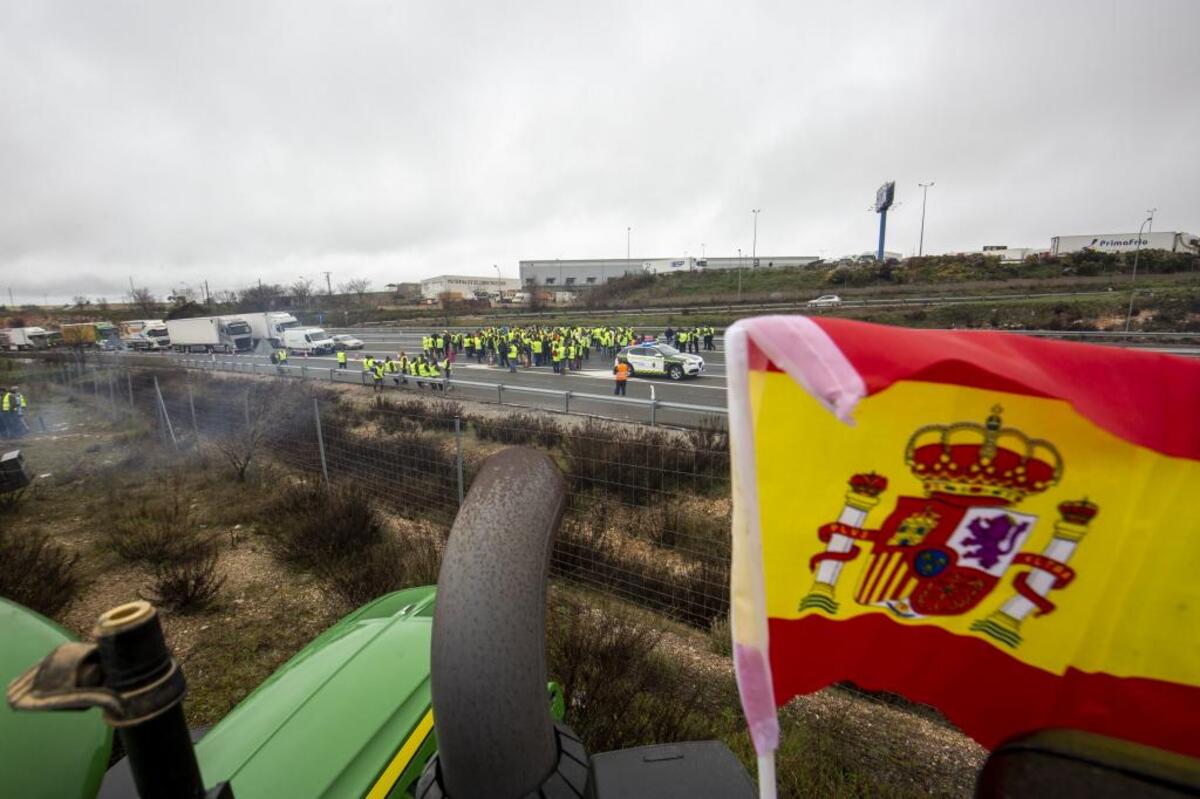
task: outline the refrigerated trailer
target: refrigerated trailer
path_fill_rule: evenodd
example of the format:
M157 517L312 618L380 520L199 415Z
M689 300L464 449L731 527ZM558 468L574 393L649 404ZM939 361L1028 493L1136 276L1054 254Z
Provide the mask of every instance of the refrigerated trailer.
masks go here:
M1086 250L1093 250L1103 252L1133 252L1137 250L1164 250L1169 252L1200 253L1200 238L1194 234L1183 232L1145 232L1140 235L1136 232L1127 233L1093 234L1052 237L1051 243L1051 254L1058 255Z
M222 352L229 353L250 351L253 345L251 328L246 321L238 317L201 317L195 318L167 320L166 324L172 348L177 352Z

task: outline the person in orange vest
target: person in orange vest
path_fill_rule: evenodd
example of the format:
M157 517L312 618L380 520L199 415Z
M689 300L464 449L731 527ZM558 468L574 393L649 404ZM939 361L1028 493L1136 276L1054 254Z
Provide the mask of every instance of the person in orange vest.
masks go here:
M629 365L624 362L617 362L613 368L613 372L615 376L615 383L614 396L626 396L626 390L628 377L630 369Z

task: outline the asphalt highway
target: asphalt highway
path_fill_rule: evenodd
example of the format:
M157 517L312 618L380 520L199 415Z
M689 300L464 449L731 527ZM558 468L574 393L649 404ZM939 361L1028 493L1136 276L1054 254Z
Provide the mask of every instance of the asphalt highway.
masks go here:
M722 338L716 338L717 351L699 353L705 362L704 372L698 377L673 381L665 377L632 377L626 395L635 402L622 402L613 395L612 362L594 351L581 370L558 375L549 367L518 368L516 372L475 362L461 353L452 370L452 388L445 397L507 404L648 423L651 418L650 399L669 405L655 407L654 418L658 424L690 425L709 414L723 414L726 407L726 366ZM422 331L412 329L387 328L379 329L330 329L330 332L348 332L365 342L364 350L350 351L348 369L338 369L335 356L306 357L294 354L289 360L289 374L344 383L371 384L362 374L361 359L365 354L396 359L399 352L420 353ZM203 355L181 356L142 356L150 358L186 359L198 364L261 373L272 373L268 358L262 355L216 356L215 360ZM1199 347L1179 346L1155 346L1139 341L1136 346L1147 350L1195 357L1200 355ZM443 392L416 388L414 377L397 387L390 377L384 381L387 392L421 393L441 396ZM687 409L670 407L671 403L687 405Z

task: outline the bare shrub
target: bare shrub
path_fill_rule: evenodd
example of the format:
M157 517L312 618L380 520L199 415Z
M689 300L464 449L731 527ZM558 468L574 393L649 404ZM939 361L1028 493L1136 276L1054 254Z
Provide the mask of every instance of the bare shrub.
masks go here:
M554 593L547 618L547 658L551 677L562 685L567 701L567 721L592 751L603 751L645 744L709 738L719 734L720 715L710 705L717 693L709 680L696 678L677 660L658 650L664 633L649 621L608 602L593 607L563 592Z
M373 404L371 418L380 422L385 429L391 427L403 429L410 425L432 431L454 431L455 419L463 417L463 407L461 403L449 400L436 400L428 401L416 398L406 398L393 401L378 396Z
M652 544L621 529L619 520L603 503L593 503L582 511L573 513L564 519L555 543L553 564L557 574L580 583L597 587L687 623L706 629L714 618L728 612L729 557L692 555Z
M210 545L195 556L181 561L162 563L156 567L152 585L152 593L146 597L157 605L181 613L196 612L209 606L227 578L217 572L218 554L216 547Z
M285 561L304 568L318 571L327 564L351 556L361 556L382 541L382 523L366 492L355 486L336 486L328 491L318 482L305 482L288 487L275 501L270 517L274 521L268 533L278 556Z
M436 584L440 565L441 551L438 540L430 536L413 534L374 545L360 556L327 562L321 569L321 573L329 580L332 587L352 605L361 605L387 593L409 587Z
M480 439L511 445L527 445L532 444L546 448L555 448L563 441L563 432L556 420L541 414L517 412L501 416L476 416L471 418L471 423Z
M728 484L728 455L696 448L695 441L681 440L673 434L659 429L626 429L589 419L578 431L564 438L562 447L567 460L567 468L575 490L604 490L615 500L626 504L643 505L654 501L664 493L682 490L705 492Z
M716 654L728 657L732 657L732 642L730 622L728 616L720 616L713 619L708 631L708 639L711 650Z
M80 588L81 581L77 571L78 554L69 554L61 547L52 543L48 535L40 530L16 530L7 525L0 528L0 595L50 617L56 616L73 603Z
M173 490L164 498L141 498L133 509L120 514L110 521L106 536L109 547L121 558L128 561L142 561L157 565L193 560L202 554L206 544L196 530L189 506L176 480Z

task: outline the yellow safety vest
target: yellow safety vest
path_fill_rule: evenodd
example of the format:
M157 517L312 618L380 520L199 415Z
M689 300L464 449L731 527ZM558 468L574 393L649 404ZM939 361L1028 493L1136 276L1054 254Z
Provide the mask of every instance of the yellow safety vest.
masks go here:
M336 355L337 362L343 364L347 362L347 356L345 350L339 350Z

